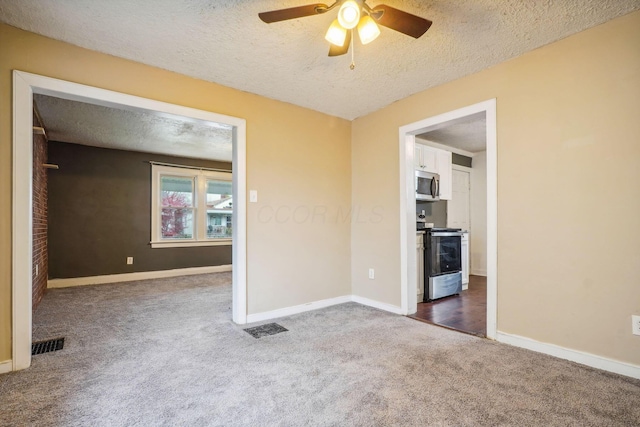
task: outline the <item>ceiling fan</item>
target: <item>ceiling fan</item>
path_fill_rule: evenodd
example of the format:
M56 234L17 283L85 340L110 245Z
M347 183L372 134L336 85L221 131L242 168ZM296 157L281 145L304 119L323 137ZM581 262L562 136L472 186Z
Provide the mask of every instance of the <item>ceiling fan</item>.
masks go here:
M376 39L380 33L379 24L415 38L422 36L430 27L432 22L428 20L392 7L387 5L381 4L374 7L367 5L366 0L338 0L330 6L319 3L259 13L260 19L266 23L270 23L293 19L325 13L339 6L338 17L333 21L324 38L331 43L329 56L339 56L347 53L352 40L352 30L357 27L358 34L363 44L367 44Z

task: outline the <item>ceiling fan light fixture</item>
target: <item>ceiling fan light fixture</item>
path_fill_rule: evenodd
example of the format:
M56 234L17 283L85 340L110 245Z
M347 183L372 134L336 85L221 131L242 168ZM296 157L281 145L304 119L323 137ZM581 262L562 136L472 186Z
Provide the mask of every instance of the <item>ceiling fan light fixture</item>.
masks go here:
M346 29L353 29L358 23L360 19L360 13L361 7L356 1L352 0L346 0L341 6L338 13L338 20L341 26Z
M380 30L379 28L371 16L365 15L360 20L357 27L358 33L363 46L371 42L377 38L380 34Z
M332 23L326 33L325 38L326 40L335 45L341 47L343 46L347 35L347 30L340 25L337 19L332 22Z

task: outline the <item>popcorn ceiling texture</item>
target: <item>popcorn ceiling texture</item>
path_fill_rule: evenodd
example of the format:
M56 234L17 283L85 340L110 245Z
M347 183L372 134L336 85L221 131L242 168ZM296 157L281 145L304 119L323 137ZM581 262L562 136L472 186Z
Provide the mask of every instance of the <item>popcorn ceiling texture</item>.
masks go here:
M416 40L384 27L378 40L366 46L355 41L356 70L350 71L351 54L330 59L324 35L336 12L267 25L257 17L259 12L311 3L304 0L196 0L186 1L164 0L113 0L108 2L95 0L61 0L53 2L0 0L0 21L30 31L87 48L151 65L301 106L347 119L354 119L415 93L473 73L640 8L639 0L563 0L550 1L492 0L462 1L440 0L388 0L383 3L432 20L434 24L424 37ZM382 1L369 0L368 5L374 6Z
M228 162L232 162L232 130L231 126L189 118L154 112L123 110L36 94L34 98L36 104L49 138L54 141L70 142L98 147L144 152L151 152L183 157L201 158Z

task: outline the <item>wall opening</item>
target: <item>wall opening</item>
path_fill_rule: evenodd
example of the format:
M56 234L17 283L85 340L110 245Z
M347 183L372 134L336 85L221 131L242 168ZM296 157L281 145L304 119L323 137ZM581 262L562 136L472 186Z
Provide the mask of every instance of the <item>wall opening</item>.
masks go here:
M30 366L32 333L33 233L32 215L33 201L32 193L33 179L33 95L40 94L76 101L136 111L153 111L226 124L233 128L233 195L236 202L233 218L233 291L232 313L234 322L241 324L246 323L247 310L246 301L246 135L246 121L242 119L97 88L15 70L13 76L13 150L12 227L12 370L24 369Z
M429 118L399 128L400 170L400 204L401 214L400 218L401 244L401 290L402 312L406 314L414 314L417 308L416 278L416 242L415 221L416 203L414 191L414 152L416 135L444 126L447 122L483 112L486 114L487 174L487 245L486 249L487 259L487 337L495 340L497 329L497 156L496 101L493 99Z

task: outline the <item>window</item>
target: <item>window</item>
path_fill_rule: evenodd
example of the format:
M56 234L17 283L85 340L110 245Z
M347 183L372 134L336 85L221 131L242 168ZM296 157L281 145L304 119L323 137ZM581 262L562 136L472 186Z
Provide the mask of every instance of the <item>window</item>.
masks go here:
M232 193L232 174L228 172L220 172L156 165L152 163L152 217L151 244L153 248L164 247L223 245L230 245L232 236L233 198Z
M232 183L228 181L216 180L207 179L206 184L207 191L206 195L207 217L207 238L230 238L232 235L232 223L230 219L232 211Z

